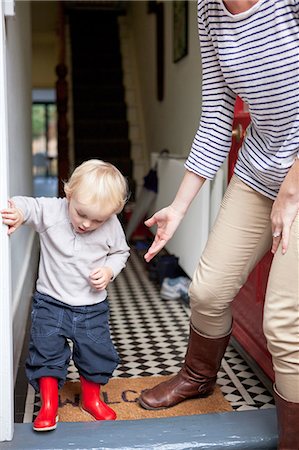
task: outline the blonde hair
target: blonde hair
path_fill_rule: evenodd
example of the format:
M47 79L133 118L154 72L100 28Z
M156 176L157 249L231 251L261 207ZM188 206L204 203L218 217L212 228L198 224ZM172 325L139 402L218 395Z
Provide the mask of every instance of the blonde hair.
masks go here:
M128 187L126 179L116 167L110 163L95 159L91 159L82 163L81 165L76 168L69 179L64 185L64 190L67 196L70 197L75 193L83 197L86 202L91 203L99 203L103 207L107 207L117 214L121 212L128 198Z

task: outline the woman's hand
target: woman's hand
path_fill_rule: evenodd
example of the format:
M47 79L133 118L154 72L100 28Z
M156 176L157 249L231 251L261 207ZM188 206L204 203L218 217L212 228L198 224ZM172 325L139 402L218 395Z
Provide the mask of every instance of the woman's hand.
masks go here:
M144 256L145 260L148 262L161 250L173 235L193 200L205 182L206 179L188 170L186 170L182 181L180 185L174 200L168 207L162 209L156 213L149 219L144 224L149 227L157 224L157 229L154 241Z
M9 199L8 202L8 208L4 209L0 211L2 218L2 220L3 224L7 225L8 229L7 234L10 235L20 227L24 221L24 217L22 211L16 207L13 201Z
M111 268L109 267L101 267L97 269L96 269L92 272L91 273L89 277L90 278L90 282L93 288L100 291L100 290L104 290L110 282L113 277L113 272Z
M285 254L288 248L291 227L299 211L299 162L297 158L282 184L276 199L273 204L272 209L271 216L273 240L271 252L275 254L281 241L282 243L282 254Z
M183 214L176 211L171 205L157 212L149 219L145 221L145 225L150 227L157 224L157 229L154 241L144 256L145 260L148 262L161 250L173 235L181 221L184 216Z

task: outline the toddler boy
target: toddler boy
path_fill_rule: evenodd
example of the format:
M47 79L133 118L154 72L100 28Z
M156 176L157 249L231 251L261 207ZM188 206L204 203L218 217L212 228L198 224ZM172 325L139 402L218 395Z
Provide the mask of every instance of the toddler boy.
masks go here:
M119 361L117 353L111 340L109 326L109 310L106 287L123 269L129 256L129 250L122 227L117 217L125 205L128 193L126 180L116 167L100 160L89 160L77 167L64 187L66 198L34 198L17 196L8 201L8 208L1 211L3 221L8 227L8 234L12 234L22 224L31 225L40 235L40 254L39 271L33 303L29 353L26 363L26 374L34 389L40 393L42 406L33 425L34 431L48 431L56 428L58 405L58 389L64 384L71 355L68 339L73 342L73 361L80 375L81 387L81 407L96 420L115 420L116 413L100 399L100 386L107 383Z

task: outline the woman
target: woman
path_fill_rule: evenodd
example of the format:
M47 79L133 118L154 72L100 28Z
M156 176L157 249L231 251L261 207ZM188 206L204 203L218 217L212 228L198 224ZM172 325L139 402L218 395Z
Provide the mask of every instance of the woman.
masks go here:
M220 364L230 337L232 325L230 304L256 264L271 247L274 254L267 290L264 313L264 330L272 357L275 374L274 388L279 428L279 449L299 449L299 435L297 431L299 420L299 309L298 289L299 165L298 100L299 96L298 63L299 0L199 0L198 5L198 22L201 47L203 74L202 97L202 118L185 165L186 172L173 203L155 214L145 222L147 226L158 225L155 240L145 256L146 261L150 261L171 238L192 201L207 179L212 179L229 152L235 100L238 94L248 105L252 121L246 133L232 179L225 194L218 217L194 275L190 289L191 309L190 337L184 365L179 373L172 379L144 392L139 399L141 405L148 409L166 408L192 397L209 395L213 390Z

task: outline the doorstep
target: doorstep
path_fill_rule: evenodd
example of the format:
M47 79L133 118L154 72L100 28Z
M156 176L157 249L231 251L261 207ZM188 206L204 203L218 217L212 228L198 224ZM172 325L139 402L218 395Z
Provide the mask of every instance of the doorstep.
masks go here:
M199 449L206 450L210 449L217 450L229 449L242 450L257 450L261 449L272 450L277 449L276 412L275 408L270 409L243 411L202 415L126 421L80 422L58 423L57 430L50 432L33 432L31 424L15 424L14 439L10 442L4 442L0 443L1 450L129 450L184 450Z

